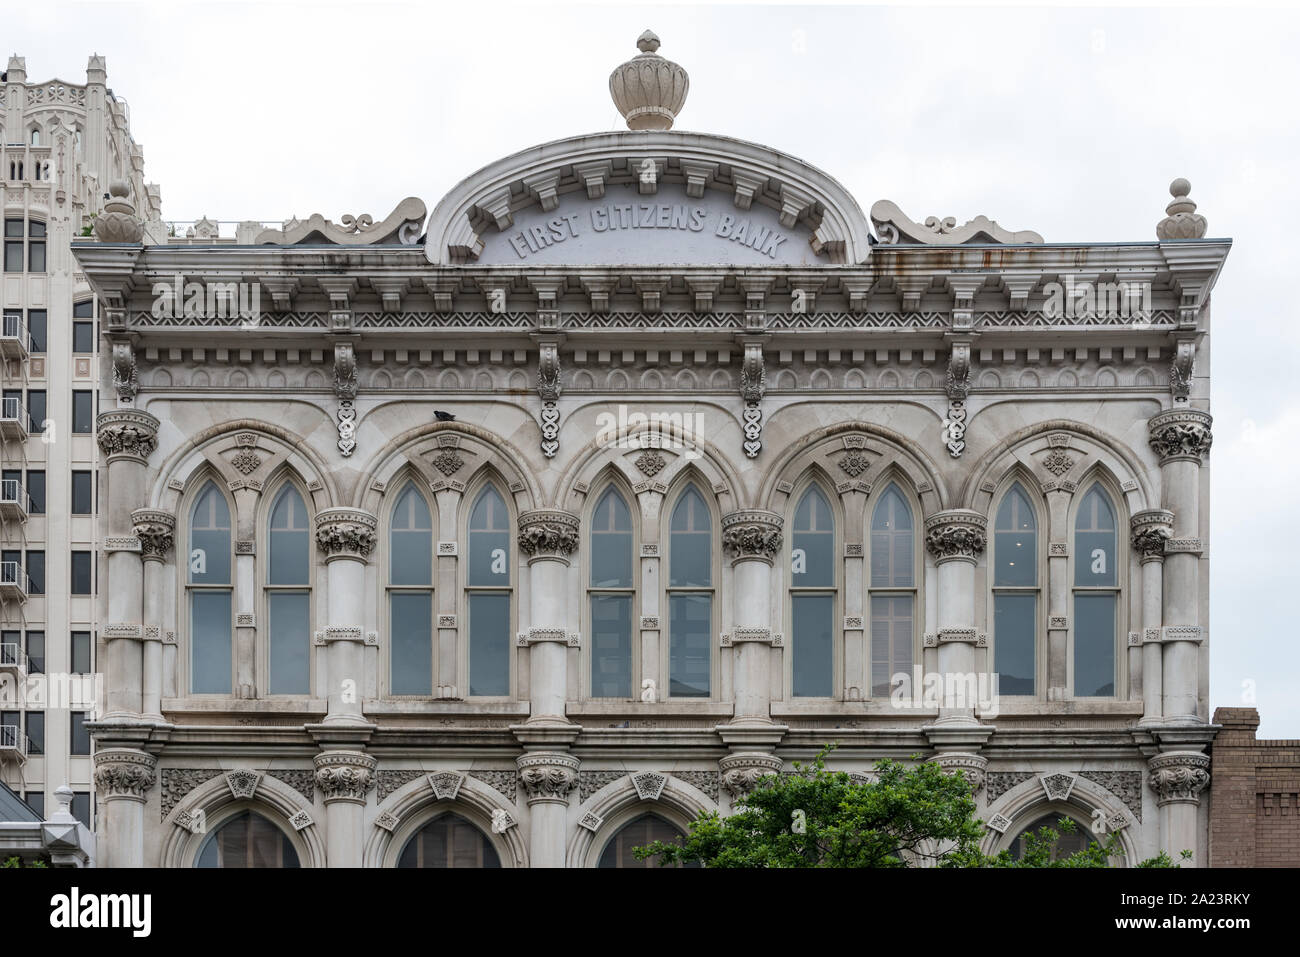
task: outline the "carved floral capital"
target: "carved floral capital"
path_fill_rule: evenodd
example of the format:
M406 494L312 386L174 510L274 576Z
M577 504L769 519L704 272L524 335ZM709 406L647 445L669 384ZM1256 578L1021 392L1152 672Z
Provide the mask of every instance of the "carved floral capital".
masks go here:
M142 559L163 561L172 549L174 542L175 517L170 513L153 509L137 509L132 512L133 534L140 540Z
M1150 509L1135 513L1131 520L1132 546L1143 562L1162 559L1165 553L1166 543L1172 534L1174 517L1173 512L1162 509Z
M780 774L785 764L781 759L769 754L758 752L742 752L725 756L719 762L722 786L737 802L748 795L763 777Z
M117 458L132 458L144 463L156 448L159 420L149 413L132 409L118 409L102 413L97 418L96 424L97 442L102 452L111 461Z
M953 509L937 513L925 521L926 547L938 562L961 559L974 562L985 549L987 542L987 517L977 512L965 509Z
M782 543L782 517L774 512L750 509L730 513L722 517L722 546L725 554L735 562L750 560L760 560L772 565Z
M348 507L338 507L322 510L316 517L316 543L326 555L327 561L333 558L349 558L367 560L376 542L377 520L375 516L360 509Z
M125 798L144 802L146 793L155 783L156 758L144 752L123 748L109 748L98 751L94 757L94 771L93 778L97 791L104 800L109 800Z
M1149 420L1149 445L1159 458L1162 465L1171 461L1192 461L1199 464L1207 458L1212 444L1212 416L1207 412L1191 409L1176 409L1158 413Z
M526 792L528 803L568 803L568 796L577 786L579 778L578 772L580 764L578 759L564 753L527 753L516 759L520 781Z
M1198 804L1200 793L1208 786L1210 779L1209 771L1210 761L1208 756L1199 752L1166 752L1153 758L1148 762L1150 787L1158 794L1158 805L1178 802Z
M316 785L322 790L326 803L338 800L364 803L367 791L375 785L376 759L361 752L351 751L332 751L317 755L314 759Z
M523 553L531 558L551 558L566 559L578 548L580 520L575 514L556 509L530 510L519 515L518 546Z

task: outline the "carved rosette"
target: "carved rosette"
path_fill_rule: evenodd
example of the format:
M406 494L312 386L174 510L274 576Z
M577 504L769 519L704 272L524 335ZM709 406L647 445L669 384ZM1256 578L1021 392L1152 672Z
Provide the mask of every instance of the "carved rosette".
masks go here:
M377 518L364 510L348 507L337 507L323 510L316 516L316 539L319 547L325 553L327 562L337 558L345 558L366 561L376 542Z
M376 759L362 752L352 751L330 751L318 755L314 758L316 786L322 790L326 804L334 801L365 802L366 794L375 784Z
M517 542L520 550L532 560L546 559L566 561L578 549L580 520L577 516L566 511L555 509L540 509L521 513L518 522L519 530Z
M1158 413L1149 420L1149 445L1159 458L1162 465L1172 461L1192 461L1200 465L1208 456L1212 442L1212 416L1207 412L1191 409L1178 409Z
M750 793L763 777L781 774L785 763L779 758L762 752L742 752L725 756L719 762L722 786L737 803Z
M1176 752L1159 754L1148 762L1149 773L1149 784L1158 797L1158 806L1173 803L1199 803L1199 795L1208 786L1210 779L1209 770L1210 758L1201 752Z
M772 566L782 543L782 517L776 513L763 510L743 510L726 514L722 519L722 544L724 552L734 562L757 560Z
M580 763L578 759L564 753L527 753L516 759L520 781L526 792L528 804L549 803L568 804L568 796L578 785Z
M984 785L986 778L987 759L974 754L966 753L948 753L935 756L934 760L946 773L954 774L959 771L963 773L965 779L970 786L972 796L978 792Z
M105 800L127 799L143 802L147 792L155 783L156 758L144 752L125 748L107 748L97 752L94 757L94 783L101 798Z
M96 425L97 441L101 451L110 463L116 459L129 459L144 463L156 448L159 420L149 413L132 409L119 409L101 413L97 418Z
M937 513L926 520L925 527L927 548L939 563L954 560L976 561L987 545L987 518L976 511L965 509L952 509Z
M133 534L140 540L142 560L164 561L174 545L175 518L170 513L153 509L137 509L132 512Z
M1142 562L1163 560L1165 551L1165 544L1172 534L1174 517L1173 512L1161 509L1151 509L1138 512L1131 518L1131 541L1134 552L1138 554Z

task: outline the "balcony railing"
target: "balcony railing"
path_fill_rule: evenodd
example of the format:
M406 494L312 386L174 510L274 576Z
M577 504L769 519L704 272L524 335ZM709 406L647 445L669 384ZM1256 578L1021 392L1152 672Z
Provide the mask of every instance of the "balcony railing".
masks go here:
M22 482L17 479L0 480L0 523L12 522L25 523L31 511L31 500Z
M28 658L18 643L0 643L0 673L14 673L21 677L25 677L28 671Z
M22 361L28 358L28 332L22 315L15 313L5 313L0 321L0 359L8 360L15 359Z
M24 764L27 754L27 739L20 726L11 724L0 725L0 760L12 759Z
M30 581L27 575L19 563L14 561L0 562L0 600L26 602L30 589Z
M24 441L28 436L30 422L28 412L23 402L18 397L6 397L0 400L0 438Z

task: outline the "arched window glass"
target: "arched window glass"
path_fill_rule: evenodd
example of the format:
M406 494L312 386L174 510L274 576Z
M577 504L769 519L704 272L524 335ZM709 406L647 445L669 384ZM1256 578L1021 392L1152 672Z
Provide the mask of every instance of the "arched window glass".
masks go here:
M214 483L209 481L199 493L190 512L188 581L190 626L191 689L193 693L230 694L232 689L232 626L231 519L228 503Z
M1038 601L1038 555L1036 515L1024 490L1018 482L1004 495L995 518L993 550L994 572L994 670L998 676L998 692L1007 695L1031 695L1035 693Z
M1080 851L1086 850L1093 839L1090 828L1082 824L1076 819L1069 817L1075 826L1073 833L1067 833L1060 828L1060 820L1068 815L1052 814L1038 819L1019 833L1009 849L1011 857L1015 860L1020 860L1026 852L1026 835L1036 835L1042 827L1049 827L1059 835L1051 854L1051 861L1060 860Z
M499 856L491 843L479 828L457 814L447 813L433 819L410 838L402 851L397 864L398 868L500 868Z
M870 671L872 696L886 697L890 694L893 676L901 673L911 679L915 623L916 591L915 556L915 524L909 503L896 484L890 483L872 510L870 538L870 580L869 589L871 662Z
M433 530L431 513L427 502L412 482L408 482L397 497L389 524L390 693L397 695L431 695L433 690Z
M652 814L644 814L623 826L609 841L602 852L598 867L603 868L658 868L659 855L638 861L633 852L634 848L660 841L681 843L685 836L679 829L659 816ZM693 868L699 865L686 865Z
M30 141L30 145L35 146L41 146L41 133L38 128L34 128L31 130Z
M1114 696L1116 680L1116 645L1118 602L1118 541L1115 510L1110 499L1100 485L1094 484L1084 496L1076 517L1073 561L1075 566L1073 623L1074 643L1074 693L1076 697Z
M246 811L231 818L207 836L196 859L196 868L296 868L300 866L298 856L288 836L262 815Z
M831 507L826 497L816 485L811 485L803 495L795 511L791 553L791 602L793 694L797 696L830 697L833 693L833 641L836 591L835 530Z
M268 686L270 694L308 694L310 690L309 657L311 642L309 576L310 549L307 510L302 498L292 485L286 485L274 500L270 513L267 597L269 648L269 667Z
M510 692L509 656L512 645L510 638L510 568L509 515L503 498L493 485L487 485L479 494L471 510L469 521L469 561L467 579L467 607L469 622L469 694L477 696L505 696Z
M710 673L713 593L712 588L712 558L711 516L705 501L692 483L681 494L671 514L669 534L669 694L676 697L709 697L711 693Z
M591 518L589 595L591 622L591 697L631 698L632 694L632 622L635 594L633 578L633 535L631 514L626 502L617 489L610 487L599 497Z

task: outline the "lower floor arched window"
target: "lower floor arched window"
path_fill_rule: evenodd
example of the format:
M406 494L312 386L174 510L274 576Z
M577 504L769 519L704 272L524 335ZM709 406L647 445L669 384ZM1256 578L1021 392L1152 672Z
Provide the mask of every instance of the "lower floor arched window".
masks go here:
M1051 853L1051 860L1056 861L1088 848L1093 839L1091 829L1074 818L1057 813L1040 817L1018 834L1009 849L1011 857L1016 860L1021 860L1027 850L1026 839L1027 835L1037 835L1039 830L1044 827L1049 827L1060 835ZM1067 816L1075 826L1073 833L1067 833L1060 828L1060 821Z
M657 815L648 813L636 818L624 825L609 841L602 852L598 867L603 868L653 868L659 866L659 855L640 860L632 853L634 848L647 845L657 841L681 843L684 835L677 827ZM699 865L684 865L692 868Z
M398 868L497 868L501 866L498 854L492 844L478 827L456 814L447 813L434 818L411 837L403 849L397 863Z
M257 813L246 811L227 820L206 838L197 857L196 868L300 868L298 856L288 836L269 820Z

